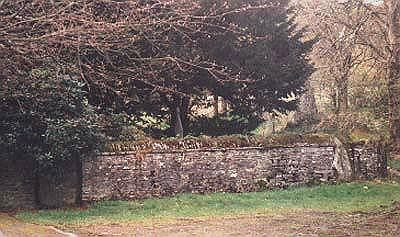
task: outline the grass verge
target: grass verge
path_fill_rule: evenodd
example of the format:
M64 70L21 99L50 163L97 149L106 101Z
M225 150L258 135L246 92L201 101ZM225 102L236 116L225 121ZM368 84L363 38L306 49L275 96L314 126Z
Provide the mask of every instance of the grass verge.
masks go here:
M221 193L205 195L186 194L170 198L145 200L141 201L106 201L95 204L86 209L73 209L45 210L33 212L22 212L17 214L17 218L34 223L61 226L83 226L93 224L110 224L114 223L152 221L156 220L165 221L182 218L206 218L218 216L235 216L253 214L270 214L281 213L289 211L306 210L341 212L367 211L389 206L400 199L400 185L396 183L350 183L352 184L326 185L310 188L301 188L277 191L235 194L229 193Z

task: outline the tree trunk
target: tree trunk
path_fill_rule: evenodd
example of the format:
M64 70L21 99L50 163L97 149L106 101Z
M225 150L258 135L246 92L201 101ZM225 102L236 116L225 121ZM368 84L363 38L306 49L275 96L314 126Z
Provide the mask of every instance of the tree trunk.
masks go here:
M221 114L225 114L227 112L228 108L227 104L224 98L223 97L219 97L221 105L220 112Z
M214 113L214 117L218 117L219 115L219 103L218 105L219 101L218 100L219 96L215 94L213 96L213 101Z
M338 82L337 81L338 95L338 113L344 113L348 112L348 105L349 107L348 98L348 93L349 81L351 73L352 65L353 60L351 52L348 52L345 57L343 62L342 69L340 73L340 78Z
M340 82L338 86L338 99L337 97L338 105L338 112L340 113L349 111L348 110L348 80L347 75L344 77L342 77Z
M297 111L294 115L294 123L297 124L309 124L318 119L318 111L314 95L314 91L309 81L307 81L306 84L306 90L304 94L300 97L300 99Z
M337 113L337 107L338 109L337 102L337 88L331 88L329 95L329 96L331 103L331 108L334 113Z
M190 108L190 99L188 98L175 98L170 104L169 102L169 107L171 115L171 120L170 122L171 126L170 135L178 137L184 137L185 131L188 126L189 120L188 116Z
M187 133L188 128L189 124L189 117L191 106L191 101L189 97L184 97L183 99L182 97L180 109L181 120L183 131L183 135L186 135Z
M389 97L389 115L390 131L391 137L396 143L400 144L400 2L397 0L386 0L385 3L387 14L388 37L389 43L389 53L387 65L387 71L386 75L388 83Z
M175 121L174 128L175 136L177 137L181 137L181 139L184 135L183 134L183 128L181 116L181 111L180 106L181 105L177 104L175 110Z

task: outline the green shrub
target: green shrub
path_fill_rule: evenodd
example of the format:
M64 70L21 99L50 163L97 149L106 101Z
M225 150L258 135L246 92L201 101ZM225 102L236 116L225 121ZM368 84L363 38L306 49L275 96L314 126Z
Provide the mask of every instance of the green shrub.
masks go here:
M58 161L86 157L102 148L105 141L105 137L100 124L100 116L88 102L84 88L84 84L76 80L70 79L60 79L52 77L50 73L43 72L35 73L29 76L29 80L20 81L16 88L6 83L0 84L0 108L1 112L0 117L0 158L31 159L37 161L38 167L42 168L56 165Z
M189 135L194 136L206 135L209 136L220 136L236 134L247 134L254 129L259 125L261 121L256 118L249 118L238 116L226 116L222 117L215 117L211 118L205 117L198 117L191 120L188 127Z
M141 140L146 139L148 136L140 128L140 126L137 126L137 122L132 117L125 113L121 113L117 114L112 113L104 116L104 123L103 121L104 132L107 137L107 142L123 142Z

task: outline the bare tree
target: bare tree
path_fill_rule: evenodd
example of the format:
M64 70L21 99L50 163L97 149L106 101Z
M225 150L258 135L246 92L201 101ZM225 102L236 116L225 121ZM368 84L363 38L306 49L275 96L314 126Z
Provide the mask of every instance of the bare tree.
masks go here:
M396 0L385 0L384 5L386 12L386 19L388 40L387 49L388 53L387 64L387 70L386 75L388 83L389 89L389 116L391 135L395 142L398 144L400 143L400 2Z
M360 0L335 1L301 1L305 22L309 22L309 32L319 37L319 41L315 46L311 57L316 65L317 71L314 75L314 81L321 86L321 94L330 99L333 110L337 115L344 114L347 118L349 113L355 113L358 105L362 107L371 102L372 93L381 93L381 96L388 97L385 91L388 80L384 81L381 75L385 73L388 63L391 45L387 25L388 10L380 5L373 5ZM380 107L388 108L384 101L380 100ZM387 114L380 114L381 118ZM355 98L360 95L364 98ZM336 116L337 119L343 116ZM364 117L364 121L369 119Z
M116 108L133 106L139 100L154 101L145 105L149 108L158 106L160 108L161 101L170 108L172 123L182 128L182 120L177 119L187 110L183 105L187 104L194 89L192 82L195 74L199 83L203 80L213 80L217 83L250 81L243 71L218 64L202 51L200 45L202 41L211 37L229 32L233 38L243 41L254 41L254 37L242 27L229 23L225 19L240 13L276 7L273 1L260 1L260 4L242 4L234 8L228 8L226 4L213 4L205 12L201 5L202 1L193 1L181 0L175 1L161 0L139 1L73 0L25 1L1 0L0 8L0 81L2 88L7 88L11 91L18 87L18 81L34 80L30 75L35 68L46 68L61 77L69 76L85 81L91 93L91 102L108 106L117 103Z

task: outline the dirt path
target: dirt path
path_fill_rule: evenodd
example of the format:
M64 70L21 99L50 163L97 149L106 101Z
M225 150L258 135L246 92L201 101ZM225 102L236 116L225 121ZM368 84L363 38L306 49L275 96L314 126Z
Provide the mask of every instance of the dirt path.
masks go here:
M68 233L63 233L62 231L52 227L43 226L21 222L10 216L6 214L0 214L0 237L63 237L61 236L68 237L75 237L75 235L68 235Z
M281 236L400 236L400 211L394 209L393 211L377 213L360 213L346 214L311 212L306 212L269 216L258 216L234 218L220 218L201 221L183 219L177 223L173 224L162 224L145 226L125 225L93 226L87 227L83 230L77 230L80 236L134 236L191 237L195 236L208 237L230 236L233 237L249 237L264 236L268 237Z
M262 215L256 216L249 216L233 218L217 218L204 220L188 219L183 219L170 223L156 223L138 224L138 223L115 225L96 225L68 230L81 237L111 236L183 237L218 237L222 236L241 237L253 237L264 236L268 237L281 236L387 236L400 236L400 206L391 210L372 213L353 213L349 214L325 212L306 211L269 216ZM42 237L58 237L69 236L64 233L58 232L51 229L51 227L46 227L29 224L21 223L10 217L5 217L0 215L0 231L7 237L28 237L33 236Z

